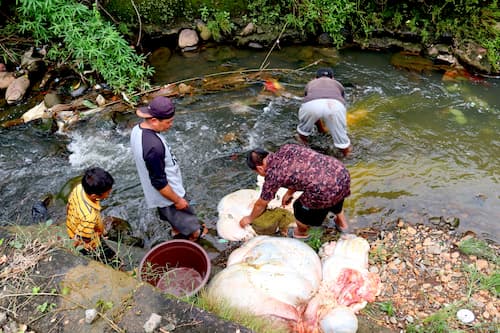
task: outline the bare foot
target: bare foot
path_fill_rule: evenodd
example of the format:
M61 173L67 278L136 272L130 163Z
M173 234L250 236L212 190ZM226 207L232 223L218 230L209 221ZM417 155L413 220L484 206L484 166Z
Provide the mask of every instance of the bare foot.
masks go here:
M348 227L343 211L337 215L335 219L335 223L337 227L340 231L345 231L349 228Z
M302 135L300 134L296 134L294 137L299 144L306 146L308 146L308 140L307 136Z
M347 148L343 149L341 149L342 152L344 157L348 156L352 151L353 150L352 145L348 146Z
M189 240L195 242L199 240L208 233L208 229L205 224L200 225L200 229L194 232L190 235Z

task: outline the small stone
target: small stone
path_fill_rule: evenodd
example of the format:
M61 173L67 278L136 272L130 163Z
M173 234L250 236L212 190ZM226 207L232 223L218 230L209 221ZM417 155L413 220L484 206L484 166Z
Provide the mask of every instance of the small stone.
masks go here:
M429 246L433 244L433 242L431 238L426 238L423 243L424 246Z
M256 27L255 26L251 21L250 23L248 23L246 27L242 30L241 35L242 36L247 36L251 34L255 31Z
M251 42L248 44L248 48L249 47L253 49L263 49L263 45L259 43L255 42Z
M101 95L100 94L96 97L96 101L97 105L102 106L106 103L106 99Z
M96 309L88 309L86 310L85 311L85 322L88 324L92 324L92 323L96 318L98 313Z
M191 29L184 29L180 32L179 36L178 43L179 48L183 49L187 47L192 47L197 45L199 41L199 39L196 31Z
M473 321L474 321L475 317L471 310L465 309L461 309L456 313L457 317L461 322L465 323L469 323Z
M7 319L7 315L6 312L0 312L0 326L2 326L6 323Z
M442 251L441 247L438 245L432 245L427 248L427 252L431 254L440 254Z
M417 230L412 227L408 226L407 231L410 235L416 235L417 231Z
M161 316L155 313L152 313L150 317L143 327L146 333L151 333L155 331L160 325L162 318Z
M167 332L170 332L175 330L176 326L172 323L168 323L168 324L162 327L163 330Z
M480 271L487 270L489 266L488 261L487 261L483 259L478 259L475 264L476 268Z

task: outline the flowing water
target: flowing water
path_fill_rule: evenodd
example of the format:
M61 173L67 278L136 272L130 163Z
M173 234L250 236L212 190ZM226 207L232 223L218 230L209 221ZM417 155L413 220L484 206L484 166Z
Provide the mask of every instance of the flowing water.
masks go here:
M352 194L345 202L346 215L353 228L372 226L381 227L400 218L413 223L429 223L440 219L460 219L459 231L471 230L486 238L498 241L500 213L499 159L500 155L500 80L489 80L479 84L468 82L453 83L443 82L440 73L416 73L395 69L390 63L390 54L351 51L342 51L337 55L308 47L275 49L266 62L269 68L297 69L308 65L319 59L325 59L321 65L333 67L337 79L345 85L349 118L349 134L354 146L354 153L343 161L350 171L352 179ZM217 218L216 204L224 195L241 188L255 188L256 175L245 166L245 152L258 145L273 151L284 143L293 142L300 99L304 86L319 66L311 66L300 72L268 72L270 77L278 78L286 92L285 96L277 96L263 90L262 82L251 82L241 89L186 96L175 100L178 110L174 127L165 135L181 164L186 187L199 216L214 231ZM57 198L49 208L52 218L61 222L64 217L64 202L56 196L67 189L69 183L87 167L97 165L109 170L115 178L115 186L110 198L103 202L103 214L117 216L129 221L137 234L154 242L152 233L161 233L164 226L156 222L155 215L144 207L143 196L129 147L129 135L136 118L131 110L118 121L106 113L80 122L66 135L54 134L41 121L10 128L0 128L0 197L2 204L0 224L31 224L31 206L49 193ZM162 84L213 73L261 66L268 53L219 47L185 57L175 53L169 61L156 61L155 84ZM329 136L317 135L310 141L313 147L329 154L335 154ZM0 120L18 117L32 105L22 105L12 108L0 107ZM152 220L157 227L155 231L148 230Z

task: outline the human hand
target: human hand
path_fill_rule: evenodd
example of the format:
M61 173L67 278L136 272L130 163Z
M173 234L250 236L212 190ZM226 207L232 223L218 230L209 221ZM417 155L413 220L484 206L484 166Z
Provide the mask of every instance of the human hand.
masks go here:
M189 204L187 200L183 198L181 198L181 199L174 203L176 209L179 210L183 210L188 208Z
M252 220L251 220L250 216L246 216L242 218L239 223L240 227L244 228L248 225L251 224Z
M293 193L289 194L288 192L286 193L285 193L282 199L282 206L284 207L290 204L293 198Z

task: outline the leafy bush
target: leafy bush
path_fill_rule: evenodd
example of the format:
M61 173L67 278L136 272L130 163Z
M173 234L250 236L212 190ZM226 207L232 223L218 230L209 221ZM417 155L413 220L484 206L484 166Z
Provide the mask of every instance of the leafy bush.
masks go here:
M101 75L105 81L117 91L124 90L130 92L136 89L143 89L148 87L147 77L153 74L153 68L145 66L145 58L137 54L111 24L103 20L95 6L91 9L72 0L19 0L18 4L19 20L18 28L21 33L32 35L38 43L44 43L58 41L58 44L51 47L47 55L49 60L60 61L70 61L75 69L81 73L90 69Z
M215 41L220 41L223 34L230 34L234 27L230 17L230 13L226 11L215 10L211 10L204 6L199 9L203 21L207 22L207 26L211 33Z

